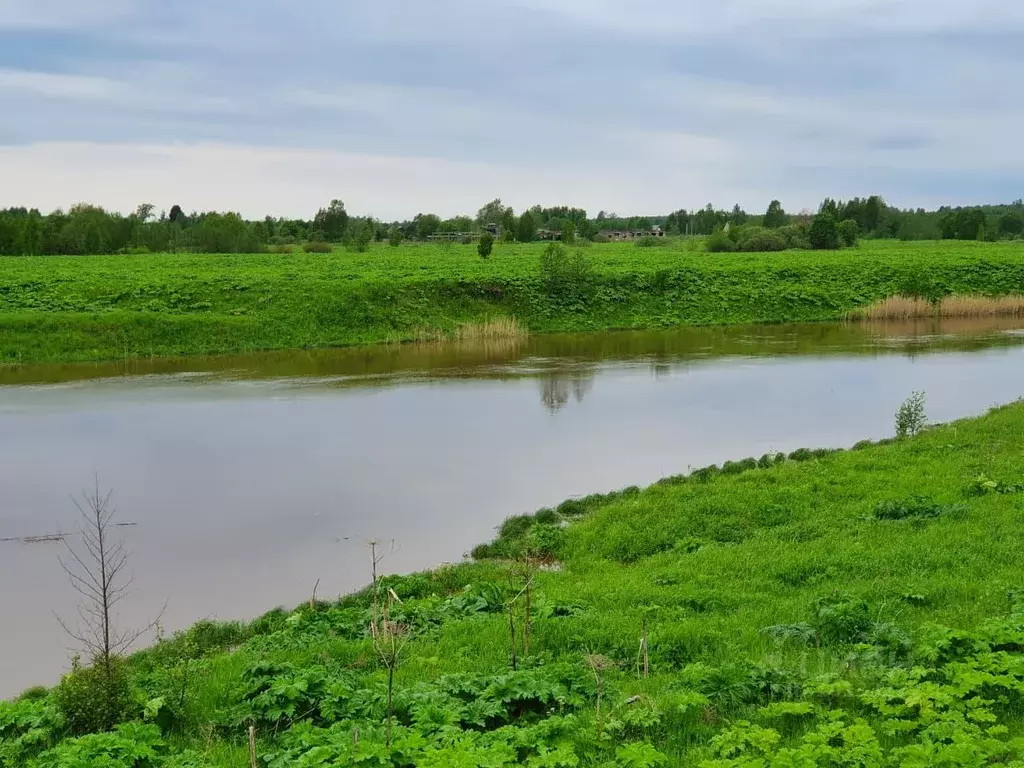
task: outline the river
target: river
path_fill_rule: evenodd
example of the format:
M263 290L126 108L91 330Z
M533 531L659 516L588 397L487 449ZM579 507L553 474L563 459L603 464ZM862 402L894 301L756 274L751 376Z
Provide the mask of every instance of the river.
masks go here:
M539 337L463 345L429 345L265 354L193 360L139 360L107 365L22 366L0 370L0 686L0 696L12 696L31 684L53 684L68 665L70 644L55 617L75 618L75 596L59 564L61 542L25 542L24 538L73 533L78 526L73 499L97 482L112 493L136 580L118 619L128 627L164 611L162 625L172 631L203 617L244 619L307 599L316 581L322 598L350 591L369 581L369 539L387 542L383 570L403 572L459 560L473 545L490 539L501 520L576 496L652 481L706 464L802 447L842 446L891 434L896 407L914 390L926 391L928 416L938 422L973 414L1024 395L1024 321L981 321L869 327L829 325L717 328Z

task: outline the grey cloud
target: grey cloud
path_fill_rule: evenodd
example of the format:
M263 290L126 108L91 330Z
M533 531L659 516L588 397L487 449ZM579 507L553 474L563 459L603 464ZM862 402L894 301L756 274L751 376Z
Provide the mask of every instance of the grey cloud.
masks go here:
M956 194L967 174L980 189L990 180L993 194L1024 177L1024 163L1002 151L1024 130L1024 108L1007 97L1007 84L1024 76L1024 7L985 0L982 11L945 0L720 0L714 4L663 0L529 0L339 3L334 0L158 3L153 0L103 0L98 4L48 0L29 15L18 0L0 0L0 97L20 118L0 127L0 142L74 141L135 143L222 142L244 147L292 148L559 172L568 180L587 177L593 191L592 169L605 168L610 179L656 173L662 209L700 204L715 194L722 205L778 195L806 206L843 184L859 194L917 189L920 177L933 179L928 194Z

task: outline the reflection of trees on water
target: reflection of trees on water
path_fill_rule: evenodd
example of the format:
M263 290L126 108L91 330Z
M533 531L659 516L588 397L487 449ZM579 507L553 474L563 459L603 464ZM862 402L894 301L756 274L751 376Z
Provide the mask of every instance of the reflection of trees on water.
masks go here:
M540 381L541 400L551 413L555 413L563 408L574 398L577 403L582 402L587 393L592 389L597 367L580 367L568 369L550 371L541 376Z

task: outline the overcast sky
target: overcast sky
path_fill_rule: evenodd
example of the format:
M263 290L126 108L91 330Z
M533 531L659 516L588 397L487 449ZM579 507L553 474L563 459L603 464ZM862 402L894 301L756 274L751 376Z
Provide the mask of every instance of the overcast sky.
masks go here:
M1024 4L1010 0L445 0L0 0L0 206L29 205L47 210L87 200L126 212L145 200L163 208L238 210L247 215L311 215L331 198L342 197L351 212L403 219L420 211L469 212L497 195L513 205L567 204L622 213L658 213L707 203L761 210L776 196L791 210L814 207L822 197L879 194L902 206L1011 201L1024 195L1024 97Z

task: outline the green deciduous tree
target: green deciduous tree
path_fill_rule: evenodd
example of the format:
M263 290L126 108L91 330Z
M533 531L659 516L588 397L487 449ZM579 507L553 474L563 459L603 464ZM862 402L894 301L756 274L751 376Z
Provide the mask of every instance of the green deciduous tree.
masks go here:
M527 243L533 242L536 237L537 226L532 211L525 211L520 217L517 230L517 239L521 242Z
M508 206L503 212L502 217L500 222L502 239L507 242L511 241L516 239L517 233L518 221L512 208Z
M838 225L838 232L841 244L848 247L852 247L856 245L858 240L860 228L856 220L850 219L842 220Z
M484 232L481 236L478 245L478 253L482 259L486 259L490 257L493 251L494 241L494 237L488 232Z
M831 213L823 212L814 217L808 229L807 238L812 248L818 250L832 250L840 248L839 228L835 218Z
M1024 213L1017 211L1011 211L1002 215L999 220L999 234L1002 236L1016 236L1024 233Z
M419 214L414 220L416 227L416 236L421 239L426 239L436 234L440 228L441 220L437 215L431 214Z
M328 241L335 242L342 241L346 235L349 223L349 216L342 201L335 198L327 208L321 208L314 218L313 224L315 229L321 232Z
M819 208L819 214L826 214L831 216L838 221L840 217L840 213L838 204L834 199L826 198L821 204Z
M367 251L374 237L375 227L375 223L372 218L358 219L354 225L349 227L349 232L345 242L347 248L352 251L362 253Z
M482 226L493 224L497 225L502 223L505 219L507 213L511 213L512 209L504 205L500 198L496 198L480 208L477 214L476 223Z

